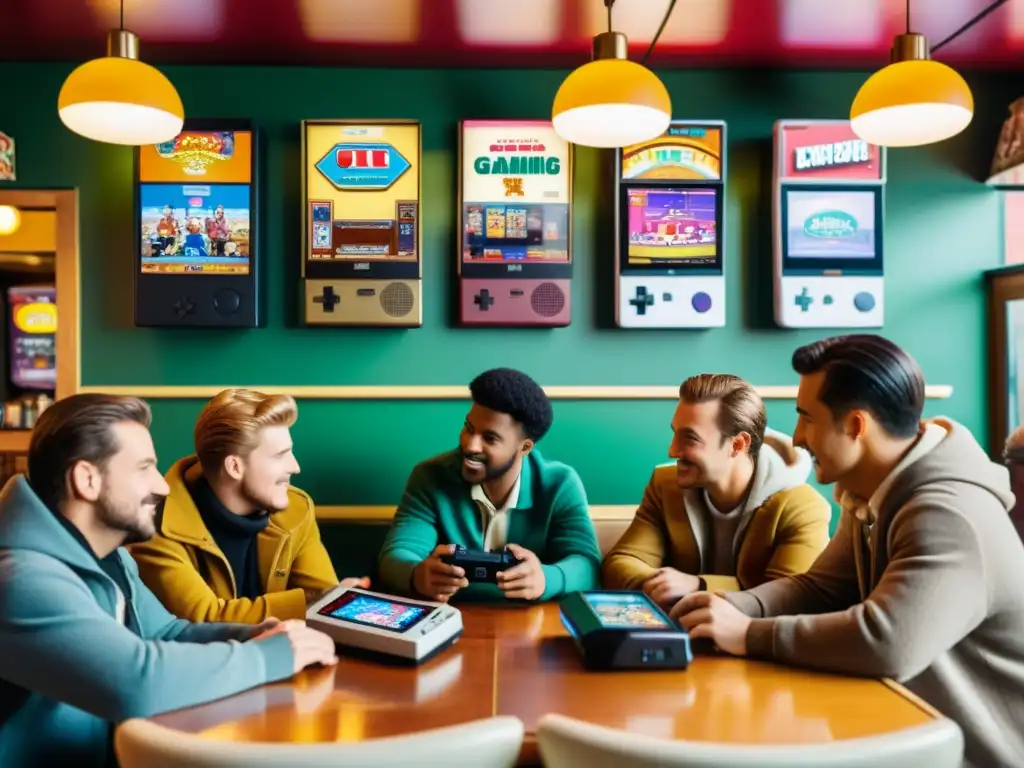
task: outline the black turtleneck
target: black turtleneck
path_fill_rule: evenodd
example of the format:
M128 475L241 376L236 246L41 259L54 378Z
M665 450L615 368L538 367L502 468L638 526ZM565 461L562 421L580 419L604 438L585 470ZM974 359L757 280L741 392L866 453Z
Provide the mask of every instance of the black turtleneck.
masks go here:
M102 558L98 557L92 547L78 528L62 514L51 509L56 518L73 537L97 562L99 566L115 583L122 594L125 602L125 609L124 622L126 627L138 635L139 629L134 620L131 605L132 597L127 577L117 549Z
M257 536L269 523L269 514L260 511L247 516L237 515L228 510L217 497L206 479L201 476L190 488L191 495L208 530L228 561L234 575L238 597L254 599L265 593L260 581L257 553Z

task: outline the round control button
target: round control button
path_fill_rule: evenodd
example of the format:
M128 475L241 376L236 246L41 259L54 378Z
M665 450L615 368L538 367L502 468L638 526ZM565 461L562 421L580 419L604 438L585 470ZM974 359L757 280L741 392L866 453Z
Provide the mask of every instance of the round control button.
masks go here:
M694 294L691 300L691 304L694 310L699 313L704 313L710 310L712 303L711 297L706 292L699 292Z
M238 311L241 304L241 296L239 292L233 289L225 288L216 292L214 296L214 308L218 313L227 315Z
M854 305L857 310L861 312L870 312L875 306L875 299L872 293L866 292L858 292L854 298Z

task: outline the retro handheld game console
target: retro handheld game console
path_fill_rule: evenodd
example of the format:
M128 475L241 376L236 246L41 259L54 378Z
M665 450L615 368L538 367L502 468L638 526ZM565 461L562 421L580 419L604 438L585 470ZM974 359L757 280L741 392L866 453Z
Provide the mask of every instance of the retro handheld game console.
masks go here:
M726 298L723 239L726 174L726 124L721 121L673 120L663 136L616 151L615 211L616 275L616 323L622 328L708 328L726 325Z
M465 325L568 327L571 319L572 233L572 145L557 135L550 120L464 120L459 125L459 233L458 258L460 322Z
M574 640L587 669L601 670L618 669L686 669L692 661L693 655L689 634L675 623L642 591L585 591L571 593L560 602L560 611L563 624Z
M465 572L465 578L472 583L496 583L498 573L519 564L522 561L506 549L496 551L470 550L459 544L453 554L441 556L442 562L463 568Z
M848 120L781 120L774 126L773 235L773 278L775 320L779 326L791 328L849 328L882 327L884 319L884 198L886 178L886 148L866 143L855 135Z
M138 147L135 156L135 300L134 317L136 327L257 327L264 323L260 306L262 255L258 250L261 233L259 218L259 174L261 145L259 133L252 121L237 119L186 119L182 132L169 142Z
M421 127L417 120L307 120L302 123L303 235L303 320L307 325L417 327L422 324Z
M360 651L367 656L418 664L434 656L456 642L462 633L463 624L460 611L450 605L393 596L361 589L339 587L325 595L307 609L306 618L307 624L329 635L338 645Z

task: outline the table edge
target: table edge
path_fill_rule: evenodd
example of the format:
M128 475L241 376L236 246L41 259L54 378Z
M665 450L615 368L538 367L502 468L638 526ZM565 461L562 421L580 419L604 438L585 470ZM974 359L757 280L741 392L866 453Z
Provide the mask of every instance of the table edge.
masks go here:
M886 677L881 679L882 683L891 690L899 695L922 711L926 714L935 719L940 719L945 716L931 705L919 696L915 694L894 679Z

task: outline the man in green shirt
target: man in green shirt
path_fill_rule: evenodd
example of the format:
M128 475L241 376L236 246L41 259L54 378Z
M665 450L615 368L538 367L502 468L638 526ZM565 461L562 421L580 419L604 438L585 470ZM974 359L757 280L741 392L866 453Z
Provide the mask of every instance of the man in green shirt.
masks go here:
M379 558L379 579L384 589L438 601L457 599L494 600L551 600L577 590L598 589L601 557L585 491L577 472L563 463L545 460L535 446L551 427L553 415L551 404L540 386L524 373L510 369L490 369L469 384L473 402L462 428L459 448L420 462L411 474ZM523 562L499 574L497 584L469 583L462 568L442 562L441 557L454 552L456 544L471 550L508 550Z

